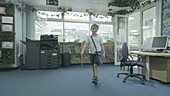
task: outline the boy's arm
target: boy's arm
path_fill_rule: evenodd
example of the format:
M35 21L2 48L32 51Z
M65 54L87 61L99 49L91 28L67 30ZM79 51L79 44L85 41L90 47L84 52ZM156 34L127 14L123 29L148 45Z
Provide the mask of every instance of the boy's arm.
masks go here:
M101 46L103 54L103 58L105 58L105 53L104 44L102 42Z
M85 50L88 45L89 44L85 42L85 43L82 49L81 54L82 55L83 55Z

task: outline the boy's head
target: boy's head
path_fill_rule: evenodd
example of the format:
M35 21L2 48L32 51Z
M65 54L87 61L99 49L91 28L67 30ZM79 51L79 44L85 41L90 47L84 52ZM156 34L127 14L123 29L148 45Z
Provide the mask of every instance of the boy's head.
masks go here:
M96 24L93 24L91 27L91 31L93 32L97 32L99 28L100 27Z

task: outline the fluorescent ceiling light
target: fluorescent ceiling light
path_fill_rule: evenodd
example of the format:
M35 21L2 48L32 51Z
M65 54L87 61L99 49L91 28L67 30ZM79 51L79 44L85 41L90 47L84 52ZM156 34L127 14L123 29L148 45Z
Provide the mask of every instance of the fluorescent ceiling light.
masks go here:
M132 33L138 32L138 30L130 30L130 32L134 32Z
M150 28L150 26L143 26L143 30L144 29Z
M136 18L132 17L129 17L129 21L130 21Z
M156 22L156 19L153 19L153 22Z
M138 36L140 34L138 33L132 33L129 35L134 36Z
M92 0L91 3L100 4L105 4L105 2L100 0Z

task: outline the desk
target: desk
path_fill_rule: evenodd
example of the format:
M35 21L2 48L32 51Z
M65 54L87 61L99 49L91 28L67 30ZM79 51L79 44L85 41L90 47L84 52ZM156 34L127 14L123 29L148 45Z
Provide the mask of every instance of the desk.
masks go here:
M170 53L156 53L148 52L134 51L130 51L131 54L135 54L142 55L146 56L146 71L145 75L146 73L145 77L146 75L146 80L148 80L149 82L150 74L150 58L151 56L156 57L170 57ZM167 63L168 63L168 62L167 61ZM170 64L169 63L169 65L170 65ZM169 78L170 78L170 77L169 76Z

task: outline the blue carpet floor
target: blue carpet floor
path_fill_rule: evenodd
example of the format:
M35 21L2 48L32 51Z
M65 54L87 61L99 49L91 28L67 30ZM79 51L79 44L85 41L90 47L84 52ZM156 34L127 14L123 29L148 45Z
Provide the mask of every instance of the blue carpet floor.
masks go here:
M121 72L119 66L114 66L111 64L108 64L100 66L99 80L99 84L95 86L91 82L92 74L92 70L91 65L76 65L68 67L62 67L57 69L51 70L18 70L4 71L0 71L0 96L169 96L170 94L170 84L164 84L158 81L154 80L149 81L145 82L145 85L140 84L140 80L133 78L128 79L126 83L121 82L123 81L124 76L120 76L118 79L115 75L119 72Z

